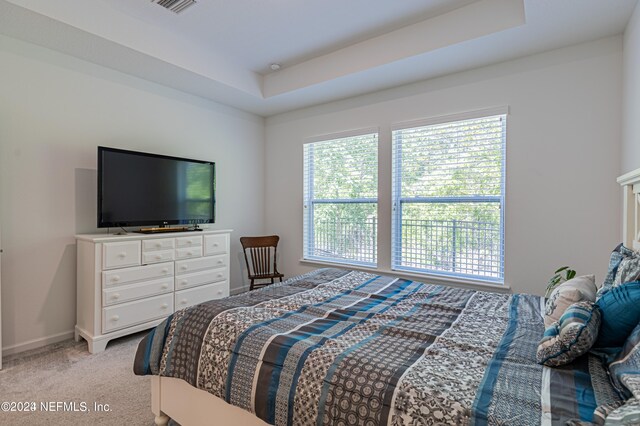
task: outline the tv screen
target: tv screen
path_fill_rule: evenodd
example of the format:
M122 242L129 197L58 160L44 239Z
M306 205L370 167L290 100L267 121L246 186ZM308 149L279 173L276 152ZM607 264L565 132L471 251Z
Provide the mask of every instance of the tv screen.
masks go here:
M103 147L98 147L98 227L112 227L146 225L195 224L215 223L215 163L211 162L174 157Z

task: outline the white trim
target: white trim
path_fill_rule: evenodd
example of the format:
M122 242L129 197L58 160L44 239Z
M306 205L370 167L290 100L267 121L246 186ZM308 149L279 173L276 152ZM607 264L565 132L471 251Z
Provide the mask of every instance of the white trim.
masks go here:
M479 118L501 115L509 115L509 106L501 106L496 107L470 111L446 115L436 116L428 118L396 123L391 124L391 131L401 130L416 127L423 127L433 125Z
M640 169L636 169L617 178L617 182L621 185L623 192L623 217L622 226L623 242L625 246L636 250L640 250Z
M621 185L632 185L637 183L640 182L640 169L637 169L620 176L617 178L617 182Z
M356 129L321 135L313 136L305 138L303 142L304 144L318 142L330 141L344 138L362 136L372 134L380 134L380 127L370 127L368 128Z
M328 257L312 256L307 257L302 257L301 261L311 262L328 263L334 265L340 265L343 267L351 269L356 268L376 268L377 264L347 259L333 258Z
M511 287L507 284L497 284L480 280L476 280L467 278L449 277L432 274L422 274L393 270L382 268L376 268L350 264L338 263L305 259L298 259L301 264L324 267L330 267L345 268L378 274L388 275L425 282L432 284L440 284L455 287L467 288L477 290L483 290L504 293L511 293Z
M230 296L233 296L244 293L248 291L250 291L250 285L243 285L243 286L230 289Z
M72 339L74 336L74 330L59 333L41 338L34 339L2 348L3 355L7 356L42 347L52 344Z

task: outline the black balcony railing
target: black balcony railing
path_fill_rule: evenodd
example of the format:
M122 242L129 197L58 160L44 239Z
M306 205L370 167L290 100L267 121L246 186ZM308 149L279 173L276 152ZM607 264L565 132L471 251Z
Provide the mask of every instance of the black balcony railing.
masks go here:
M401 251L396 263L402 267L446 272L459 274L498 278L502 277L502 263L501 232L499 223L470 221L446 220L402 220Z
M397 241L393 264L397 267L416 270L435 271L492 278L501 278L503 273L501 231L499 223L471 221L445 220L414 220L404 219L401 225L401 232ZM377 260L377 218L368 218L362 221L326 220L315 220L314 225L314 246L313 255L332 259L375 264Z
M377 218L373 217L360 221L348 221L338 220L334 221L324 220L316 220L314 223L314 255L316 256L332 258L338 260L352 261L375 264L377 261Z

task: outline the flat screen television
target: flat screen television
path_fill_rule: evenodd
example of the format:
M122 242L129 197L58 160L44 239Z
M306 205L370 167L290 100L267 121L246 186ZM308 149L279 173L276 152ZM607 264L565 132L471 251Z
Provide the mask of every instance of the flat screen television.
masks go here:
M114 227L156 225L162 227L175 224L190 225L215 223L215 163L211 162L103 147L98 147L98 202L98 227Z

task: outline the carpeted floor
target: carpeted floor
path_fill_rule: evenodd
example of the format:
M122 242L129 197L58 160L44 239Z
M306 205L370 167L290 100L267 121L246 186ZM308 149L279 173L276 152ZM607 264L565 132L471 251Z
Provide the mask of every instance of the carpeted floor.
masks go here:
M87 350L87 344L83 339L78 344L72 340L3 358L3 368L0 372L0 425L142 425L149 426L154 424L154 417L151 411L150 378L135 376L132 371L133 361L137 343L144 337L141 333L111 341L104 352L92 355ZM20 408L19 404L28 403L31 408L35 402L35 412L6 412L5 402L16 402L15 408ZM101 404L104 411L95 410L95 404Z

